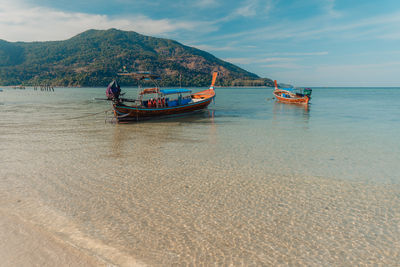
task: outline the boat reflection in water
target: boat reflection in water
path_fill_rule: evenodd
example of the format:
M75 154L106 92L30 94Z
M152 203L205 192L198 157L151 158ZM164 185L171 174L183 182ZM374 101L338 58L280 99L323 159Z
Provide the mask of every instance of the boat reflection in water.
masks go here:
M113 131L113 134L109 144L112 157L121 159L132 157L132 151L137 151L141 156L146 155L145 159L149 160L154 156L155 148L158 154L163 153L168 154L167 144L178 143L194 143L198 142L198 125L202 125L203 130L201 137L207 137L206 142L212 144L216 143L217 127L214 118L215 111L210 109L205 109L194 112L142 121L142 123L117 124ZM141 161L144 157L139 157L135 161ZM187 132L192 133L191 128L193 131L193 136Z
M274 120L277 121L282 121L293 122L300 121L308 123L310 119L310 111L311 109L310 104L306 105L302 104L288 104L290 105L280 102L274 102L273 111Z

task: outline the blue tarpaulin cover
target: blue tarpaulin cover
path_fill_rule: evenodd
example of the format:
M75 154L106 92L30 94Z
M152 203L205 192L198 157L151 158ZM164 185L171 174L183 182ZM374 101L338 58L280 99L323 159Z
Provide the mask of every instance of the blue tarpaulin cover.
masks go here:
M171 94L185 93L189 93L192 91L188 89L161 89L160 91L161 93L166 95Z

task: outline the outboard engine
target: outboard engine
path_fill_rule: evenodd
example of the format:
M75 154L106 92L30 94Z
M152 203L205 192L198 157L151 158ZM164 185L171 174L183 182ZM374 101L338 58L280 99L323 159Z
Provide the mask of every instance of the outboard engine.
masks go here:
M113 80L108 86L106 91L106 95L109 100L118 100L120 95L121 91L120 87L116 80Z

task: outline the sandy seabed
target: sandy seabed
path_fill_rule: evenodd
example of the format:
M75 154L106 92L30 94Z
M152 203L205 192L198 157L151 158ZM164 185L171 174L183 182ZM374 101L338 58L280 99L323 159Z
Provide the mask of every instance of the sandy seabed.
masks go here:
M77 248L61 240L54 235L30 223L25 222L20 218L7 212L0 211L0 257L1 261L0 266L106 266L106 264L87 254L81 251Z
M400 258L400 191L398 186L368 184L319 178L279 177L265 180L249 177L232 180L216 179L200 184L183 183L178 185L171 181L170 187L159 190L158 186L148 183L146 191L142 192L142 200L159 204L143 209L139 198L137 203L141 216L115 211L117 217L131 216L132 221L124 226L115 221L116 227L127 227L116 231L108 224L95 224L90 226L104 232L102 237L86 233L72 220L43 206L39 208L28 199L22 200L3 195L0 210L0 255L3 266L93 266L112 265L121 266L162 265L243 265L248 266L271 265L339 266L374 265L396 266ZM115 201L124 207L124 191ZM167 203L159 202L163 199L170 199Z

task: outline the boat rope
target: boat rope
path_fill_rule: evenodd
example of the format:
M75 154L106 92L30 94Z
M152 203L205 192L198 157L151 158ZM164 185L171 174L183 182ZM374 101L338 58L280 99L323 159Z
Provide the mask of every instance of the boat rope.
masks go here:
M93 113L81 116L68 118L65 120L70 120L84 118L94 116L99 114L106 113L112 110L108 109L106 110L100 112L94 113Z

